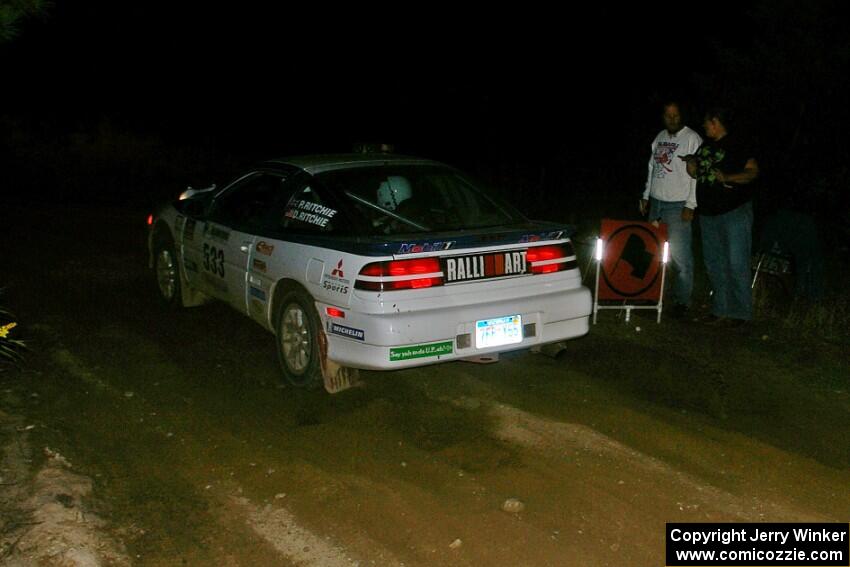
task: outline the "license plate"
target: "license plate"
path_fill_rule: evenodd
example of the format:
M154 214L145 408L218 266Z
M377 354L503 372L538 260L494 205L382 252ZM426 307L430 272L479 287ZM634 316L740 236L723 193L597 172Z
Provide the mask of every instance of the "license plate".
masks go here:
M520 275L528 273L528 268L526 256L527 251L523 249L513 251L461 256L444 258L442 266L446 284L501 277Z
M523 340L521 318L520 314L498 318L476 321L476 348L485 348L505 345L519 343Z

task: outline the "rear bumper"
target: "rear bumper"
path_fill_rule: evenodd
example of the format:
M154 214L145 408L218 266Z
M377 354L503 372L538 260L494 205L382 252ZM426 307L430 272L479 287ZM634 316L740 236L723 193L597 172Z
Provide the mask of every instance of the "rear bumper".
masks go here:
M382 370L398 369L432 364L475 356L528 348L578 337L588 333L592 304L590 291L581 285L572 289L551 290L533 296L520 298L513 297L498 301L489 301L485 304L459 305L442 304L425 309L379 313L364 313L348 310L345 319L329 319L325 314L324 304L317 304L329 341L328 358L343 365L361 369ZM521 342L497 347L475 348L475 323L479 320L501 317L520 314L524 330ZM469 336L468 344L464 344L463 336Z

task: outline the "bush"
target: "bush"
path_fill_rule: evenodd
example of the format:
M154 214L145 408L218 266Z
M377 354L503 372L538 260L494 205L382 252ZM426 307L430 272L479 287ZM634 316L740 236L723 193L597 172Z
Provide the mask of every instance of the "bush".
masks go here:
M0 321L3 321L0 325L0 361L7 361L18 362L21 357L20 352L26 347L24 341L17 339L10 338L10 334L17 325L17 322L11 321L12 315L6 310L0 307Z
M833 290L817 300L810 300L800 297L795 297L787 282L782 286L775 277L767 276L760 279L754 291L754 310L757 319L774 322L784 328L792 331L802 337L835 341L850 341L850 331L847 326L847 322L850 318L850 297L843 293L838 293Z

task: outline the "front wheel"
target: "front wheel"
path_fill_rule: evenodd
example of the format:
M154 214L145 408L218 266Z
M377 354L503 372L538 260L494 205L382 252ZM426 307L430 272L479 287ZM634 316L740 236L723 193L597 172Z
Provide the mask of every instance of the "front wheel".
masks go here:
M318 387L321 383L321 372L319 336L321 332L320 321L313 304L312 298L305 292L298 290L286 291L280 301L281 307L277 318L276 331L278 356L283 376L294 386L311 388Z
M173 245L167 244L163 244L156 249L155 262L155 272L160 298L169 306L176 307L181 305L182 297L181 283L180 279L179 270Z

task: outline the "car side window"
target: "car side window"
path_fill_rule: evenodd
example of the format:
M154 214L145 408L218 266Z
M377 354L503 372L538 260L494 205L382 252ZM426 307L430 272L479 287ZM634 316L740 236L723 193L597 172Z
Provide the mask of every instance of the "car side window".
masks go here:
M280 193L286 181L286 176L268 173L257 172L239 181L221 195L217 197L210 215L210 220L235 228L241 229L247 232L255 232L266 223L272 206L280 197Z
M327 199L323 194L322 188L315 183L315 179L310 176L304 176L298 179L291 196L279 210L278 227L288 231L303 232L325 232L338 231L344 223L335 204Z

